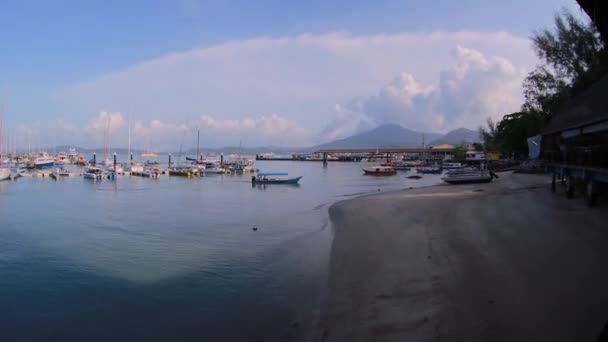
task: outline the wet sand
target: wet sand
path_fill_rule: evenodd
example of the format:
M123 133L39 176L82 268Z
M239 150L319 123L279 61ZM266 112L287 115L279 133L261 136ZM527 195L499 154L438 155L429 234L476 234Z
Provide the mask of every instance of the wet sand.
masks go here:
M549 176L507 174L491 184L452 186L446 185L367 196L340 202L329 208L335 232L331 255L328 291L322 327L324 341L595 341L608 318L608 209L603 198L598 208L587 208L580 194L577 199L567 201L561 187L556 195L549 192Z

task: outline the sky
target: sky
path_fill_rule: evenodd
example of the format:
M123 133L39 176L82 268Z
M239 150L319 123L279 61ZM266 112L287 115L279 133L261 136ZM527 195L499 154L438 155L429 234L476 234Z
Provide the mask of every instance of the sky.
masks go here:
M241 140L244 146L308 146L341 138L388 123L397 123L413 130L442 133L461 127L475 129L489 117L496 119L519 109L523 100L521 81L539 62L528 39L534 31L552 26L553 16L564 7L582 15L574 0L448 1L379 0L375 1L278 1L184 0L160 1L61 1L3 0L0 15L0 99L4 103L3 142L19 148L64 145L101 147L105 129L110 133L110 146L125 147L130 133L134 148L165 150L196 146L196 130L200 130L202 147L237 146Z

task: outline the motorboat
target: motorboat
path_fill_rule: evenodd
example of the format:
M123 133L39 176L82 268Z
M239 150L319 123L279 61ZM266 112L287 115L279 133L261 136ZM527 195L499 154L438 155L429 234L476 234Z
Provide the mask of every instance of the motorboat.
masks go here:
M396 170L393 167L389 166L385 166L379 165L381 166L371 166L361 169L363 170L365 175L387 176L393 175L396 174Z
M68 177L72 175L72 172L64 168L59 168L61 169L55 169L51 172L50 176L55 179L57 179L63 177Z
M459 184L482 183L491 182L493 178L498 178L498 176L492 172L488 170L466 170L468 171L456 172L451 172L441 179L450 184Z
M417 170L418 173L427 174L438 174L442 173L442 168L439 166L428 166L426 167L418 167Z
M258 173L257 176L252 176L252 184L286 184L297 185L302 176L297 177L293 178L289 178L288 173Z
M397 162L393 162L381 164L383 166L389 166L395 169L396 170L402 171L406 171L410 170L410 166L404 162L400 161L395 161Z
M222 167L219 163L215 162L206 162L204 166L205 166L204 174L224 174L230 171Z
M444 161L443 163L442 161L442 168L446 170L457 169L463 168L464 167L462 163L458 162L448 162Z
M98 167L86 167L83 173L83 177L86 179L100 180L104 178L105 174L103 169Z
M10 168L0 168L0 181L7 180L9 180L11 177L12 173Z
M39 169L45 169L52 168L55 162L55 160L43 152L43 153L38 154L40 155L34 159L33 164L34 168Z

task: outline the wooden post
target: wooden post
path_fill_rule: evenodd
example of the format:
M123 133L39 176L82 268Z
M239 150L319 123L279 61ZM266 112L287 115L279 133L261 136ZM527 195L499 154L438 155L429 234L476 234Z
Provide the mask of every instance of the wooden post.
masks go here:
M323 166L326 167L328 162L328 155L327 153L323 153Z
M221 155L220 166L223 166L223 163L224 157L222 152Z
M114 152L113 157L113 162L114 172L116 175L117 171L116 165L117 163L117 159L116 152Z
M96 166L96 152L94 152L93 155L93 166Z
M171 155L169 152L168 159L168 167L170 170L171 166Z

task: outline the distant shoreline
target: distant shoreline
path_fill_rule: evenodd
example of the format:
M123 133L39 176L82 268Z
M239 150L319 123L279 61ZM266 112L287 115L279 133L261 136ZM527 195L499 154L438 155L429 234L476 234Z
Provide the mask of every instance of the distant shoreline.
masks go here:
M456 186L441 185L376 194L368 194L334 203L328 210L335 231L331 250L326 300L322 311L321 334L323 341L445 340L595 340L608 317L603 309L608 303L608 275L596 271L608 267L608 232L604 227L608 214L604 208L589 209L579 201L569 201L559 194L550 194L548 176L503 173L497 181L487 184Z

